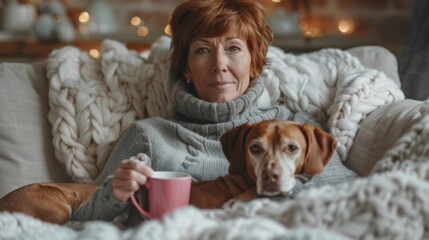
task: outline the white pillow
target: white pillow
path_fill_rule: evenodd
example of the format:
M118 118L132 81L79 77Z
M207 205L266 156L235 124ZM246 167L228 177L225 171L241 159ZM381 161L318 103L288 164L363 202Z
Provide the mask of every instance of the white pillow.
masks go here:
M6 63L0 64L0 107L1 111L0 118L0 197L13 190L19 187L33 182L54 181L59 182L70 181L70 177L67 174L63 165L55 159L50 128L50 125L47 119L48 110L48 81L45 75L45 64Z
M346 165L357 173L362 176L367 176L375 164L382 158L385 153L395 145L396 141L408 131L416 122L421 114L420 115L419 109L422 103L421 101L406 99L397 102L382 106L375 110L362 121L361 126L357 134L353 145L349 153L348 159L346 161Z

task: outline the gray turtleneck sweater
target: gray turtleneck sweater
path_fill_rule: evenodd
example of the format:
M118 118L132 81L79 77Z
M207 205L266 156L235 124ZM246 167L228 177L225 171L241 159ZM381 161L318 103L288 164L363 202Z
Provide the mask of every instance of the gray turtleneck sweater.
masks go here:
M207 102L195 97L184 84L179 86L174 93L176 114L172 119L156 118L145 119L137 121L124 132L118 141L96 183L100 186L90 201L83 204L72 216L72 220L82 221L87 220L112 220L129 208L129 203L122 203L115 200L112 195L111 177L119 162L142 153L146 154L151 160L151 167L155 170L187 172L198 180L210 180L226 174L229 165L223 153L219 139L224 132L247 122L257 122L277 118L288 119L300 122L313 122L307 114L293 114L283 106L276 106L268 108L261 108L259 103L264 90L261 84L257 83L251 87L239 98L229 102L221 103Z

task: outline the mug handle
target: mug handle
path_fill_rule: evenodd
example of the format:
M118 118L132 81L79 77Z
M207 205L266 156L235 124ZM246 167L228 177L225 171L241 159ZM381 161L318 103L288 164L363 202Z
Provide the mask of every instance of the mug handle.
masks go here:
M134 206L140 213L141 214L146 217L148 218L152 218L151 214L147 211L142 208L135 197L135 195L134 193L131 197L131 200Z

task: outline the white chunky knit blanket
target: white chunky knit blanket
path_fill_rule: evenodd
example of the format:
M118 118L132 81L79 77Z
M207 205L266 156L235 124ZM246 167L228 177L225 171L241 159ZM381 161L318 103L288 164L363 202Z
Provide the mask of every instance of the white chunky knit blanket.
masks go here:
M49 118L52 127L56 157L65 164L68 172L78 182L93 182L102 169L115 141L123 131L135 120L148 117L171 115L172 104L171 93L173 82L169 78L170 39L162 36L147 52L139 53L128 50L125 46L115 41L105 41L102 46L100 59L93 59L85 52L73 47L67 47L54 51L50 56L47 68L50 81L49 98L50 109ZM343 161L350 149L362 119L369 113L380 106L405 97L397 84L380 71L364 68L357 58L346 52L336 49L327 49L299 56L286 53L272 46L268 53L271 64L264 70L260 79L264 84L270 96L271 104L284 104L293 111L306 111L328 125L331 132L339 141L338 148Z
M376 165L368 177L337 186L325 186L301 192L295 199L284 201L259 199L246 203L240 203L217 210L200 210L190 206L180 209L158 221L148 221L134 228L122 230L112 223L94 221L86 223L82 230L46 223L18 213L0 213L0 239L104 239L108 240L145 239L352 239L424 239L429 237L429 199L426 195L429 189L429 161L429 103L424 102L420 109L421 114L414 125ZM80 50L69 47L54 51L49 60L48 75L51 81L50 98L51 111L49 118L52 124L57 157L66 164L69 173L78 181L91 182L98 174L116 138L134 119L155 116L165 116L169 114L171 83L167 80L169 48L169 39L161 38L143 57L138 53L130 51L117 42L109 41L104 42L100 60L94 60ZM297 56L285 53L275 48L270 48L271 65L265 69L261 78L270 94L272 104L285 104L294 111L307 111L326 123L339 141L341 154L345 158L352 144L361 120L376 107L404 98L396 84L382 73L362 67L358 60L344 51L329 49Z
M335 187L326 185L320 188L301 192L296 199L281 202L264 199L258 199L248 203L241 203L219 210L199 210L190 206L178 210L160 220L148 221L134 228L123 230L110 223L93 221L88 223L79 231L68 227L50 224L18 213L0 213L0 239L20 239L67 240L92 239L115 240L152 239L186 239L190 240L211 239L300 239L315 240L328 239L429 239L429 199L427 195L429 188L429 110L429 102L425 102L420 109L421 115L410 131L400 138L395 146L376 164L370 176Z

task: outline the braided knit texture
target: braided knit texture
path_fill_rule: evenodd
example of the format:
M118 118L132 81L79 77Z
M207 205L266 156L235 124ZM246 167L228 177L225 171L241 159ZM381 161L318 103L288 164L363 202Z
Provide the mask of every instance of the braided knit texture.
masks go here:
M114 240L137 239L330 239L429 239L429 199L427 195L429 188L429 102L423 102L419 109L420 115L411 128L395 144L374 167L369 176L355 181L333 186L327 185L302 191L293 199L258 199L245 203L238 202L217 210L200 210L190 206L179 209L159 220L148 221L134 228L122 230L111 223L95 221L85 223L80 231L64 226L54 225L17 213L0 213L0 239L99 239ZM353 127L358 128L360 120L374 108L402 97L398 89L393 86L382 73L360 67L359 63L346 53L336 50L325 50L300 56L292 56L272 47L269 53L279 57L278 61L288 68L275 68L276 62L264 71L262 79L271 95L273 104L285 104L295 111L306 111L326 122L337 137L349 137L353 140ZM60 64L56 71L50 70L50 79L54 82L54 76L62 74L60 79L69 79L70 82L57 80L58 89L63 90L64 102L70 102L68 111L77 113L73 115L60 112L51 112L50 120L59 119L56 128L63 124L63 134L67 133L70 124L75 124L76 129L83 131L80 121L74 119L77 114L83 115L84 110L83 106L77 111L74 107L82 99L76 96L76 86L88 93L92 86L99 84L107 89L107 84L98 83L99 76L103 76L101 64L77 50L68 48L59 51L74 51L78 57L76 61L85 60L100 72L92 75L82 75L81 71L89 66L76 65L77 72L61 69ZM148 106L169 106L168 94L159 95L152 93L154 98L139 92L140 110L120 110L116 112L130 112L130 122L135 118L153 116L152 114L169 114L167 110L163 112L153 112L156 107L149 110ZM170 91L168 83L154 83L155 76L149 83L134 82L131 78L119 77L128 80L118 85L134 84L134 86L144 86L163 93ZM103 94L114 95L108 91L100 92L96 85L90 94L94 99L101 98L94 108L102 105ZM74 152L74 135L84 138L76 133L69 133L69 151ZM131 53L116 42L105 42L104 46L111 44L125 51L124 56L129 57ZM133 109L134 103L127 98L125 109ZM332 68L337 72L328 74L330 64L344 66ZM137 65L146 64L151 61L142 59L135 53L136 58L141 60ZM86 85L73 81L84 76ZM323 68L315 64L321 59L325 59ZM128 124L122 120L117 128L122 129ZM88 121L95 121L88 109ZM353 82L368 83L363 87L352 87L361 85ZM325 80L327 75L333 76L333 80ZM288 71L295 72L288 75L282 75ZM83 148L92 144L80 144ZM72 60L71 55L63 61ZM114 53L115 59L119 58L118 53ZM343 140L346 149L348 141ZM56 100L59 107L62 101ZM112 115L104 120L113 119ZM152 53L146 53L149 59ZM351 65L356 63L356 70ZM98 123L91 123L99 128ZM94 148L94 152L102 150ZM165 67L168 61L163 61ZM124 62L132 61L127 58Z
M64 226L53 225L18 213L0 213L0 239L84 239L99 239L114 240L137 239L283 239L400 239L429 239L429 199L427 195L429 188L429 145L429 102L423 102L420 108L421 115L412 128L398 140L396 144L375 166L370 176L335 186L328 185L303 191L294 199L286 200L257 199L246 203L238 202L218 210L200 210L190 206L179 209L159 220L145 222L139 226L122 231L114 224L96 221L85 223L82 230L76 231Z
M49 96L49 120L52 125L53 140L56 158L66 165L67 171L77 182L93 182L103 167L115 142L123 131L135 120L155 116L170 116L172 112L172 92L174 81L169 78L170 38L162 36L149 50L141 53L129 50L121 43L111 40L103 41L99 60L92 58L85 52L73 47L65 47L52 52L48 61L47 74L50 81ZM380 106L405 98L398 85L381 72L363 67L357 58L344 51L336 49L326 49L308 54L298 55L289 54L272 46L267 53L271 63L264 69L259 81L263 82L270 96L272 105L279 104L285 105L294 112L305 111L316 117L322 123L326 123L331 133L339 140L338 148L341 158L345 160L358 130L362 119L369 113Z

